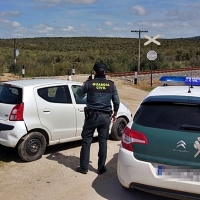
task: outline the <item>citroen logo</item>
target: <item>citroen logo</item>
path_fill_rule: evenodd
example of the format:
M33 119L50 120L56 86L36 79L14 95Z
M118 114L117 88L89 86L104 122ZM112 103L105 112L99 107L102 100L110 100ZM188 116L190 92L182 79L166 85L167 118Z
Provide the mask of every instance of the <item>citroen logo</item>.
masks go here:
M177 142L176 147L177 148L173 149L173 152L184 153L188 153L190 152L186 150L186 143L182 140L181 140Z
M186 144L183 140L179 140L181 141L177 142L177 144L176 148L180 147L184 147L182 148L186 149Z

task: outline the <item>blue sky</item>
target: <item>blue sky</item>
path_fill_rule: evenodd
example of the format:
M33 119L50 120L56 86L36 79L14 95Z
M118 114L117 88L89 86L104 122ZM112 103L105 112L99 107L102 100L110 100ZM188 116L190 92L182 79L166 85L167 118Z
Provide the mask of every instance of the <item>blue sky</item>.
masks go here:
M181 38L200 36L200 0L17 0L2 0L0 3L0 38L23 38L46 37L102 37L113 37L134 38L138 38L138 33L131 32L131 30L147 30L149 33L141 33L141 39L144 35L153 36L160 34L160 38Z

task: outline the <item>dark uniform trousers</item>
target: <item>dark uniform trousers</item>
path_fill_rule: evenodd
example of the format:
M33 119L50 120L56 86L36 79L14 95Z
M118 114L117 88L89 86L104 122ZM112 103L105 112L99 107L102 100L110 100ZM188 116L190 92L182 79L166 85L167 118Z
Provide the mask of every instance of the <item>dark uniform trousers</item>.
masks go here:
M80 154L80 167L85 170L88 170L89 161L90 157L90 147L92 142L93 136L95 129L97 129L98 135L99 148L98 157L98 169L101 169L105 164L107 156L107 140L109 137L109 127L111 122L111 118L109 113L95 112L93 117L89 118L86 118L84 124L82 134L83 142Z

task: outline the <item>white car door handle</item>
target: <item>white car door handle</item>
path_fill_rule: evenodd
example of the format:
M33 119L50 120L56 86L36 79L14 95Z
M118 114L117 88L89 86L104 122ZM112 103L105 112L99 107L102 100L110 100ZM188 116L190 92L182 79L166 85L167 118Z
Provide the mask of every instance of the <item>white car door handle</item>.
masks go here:
M79 112L84 112L84 109L79 109Z
M50 111L49 109L43 109L43 113L47 114L51 112Z

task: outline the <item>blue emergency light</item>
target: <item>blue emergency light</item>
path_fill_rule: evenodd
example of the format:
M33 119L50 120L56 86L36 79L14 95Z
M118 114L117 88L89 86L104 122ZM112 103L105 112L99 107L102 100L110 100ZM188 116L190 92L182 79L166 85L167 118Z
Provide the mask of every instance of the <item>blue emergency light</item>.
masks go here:
M194 77L178 76L163 76L158 80L165 85L187 85L200 86L200 77Z

